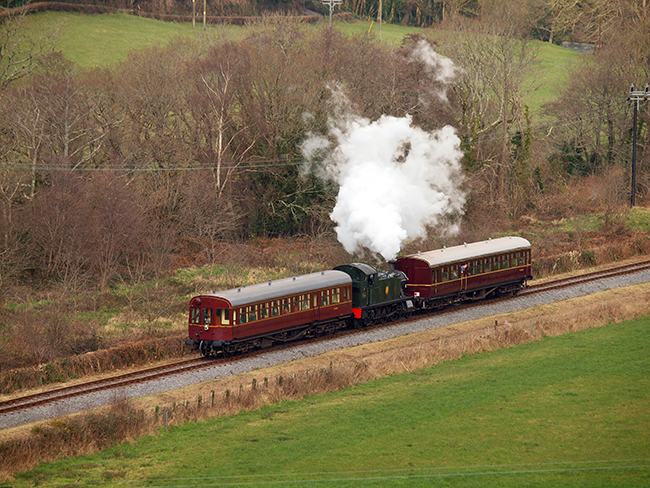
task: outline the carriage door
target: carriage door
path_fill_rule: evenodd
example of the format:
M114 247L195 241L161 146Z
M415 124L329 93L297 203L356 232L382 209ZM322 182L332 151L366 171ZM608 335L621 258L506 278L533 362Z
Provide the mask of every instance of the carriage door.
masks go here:
M317 320L316 321L320 320L321 315L320 310L320 304L318 298L318 293L312 293L311 296L311 307L313 311L313 320ZM309 296L308 294L307 297Z
M470 262L465 262L467 263L462 264L459 266L460 284L461 284L460 289L461 292L465 292L467 289L467 283L469 275L469 270Z

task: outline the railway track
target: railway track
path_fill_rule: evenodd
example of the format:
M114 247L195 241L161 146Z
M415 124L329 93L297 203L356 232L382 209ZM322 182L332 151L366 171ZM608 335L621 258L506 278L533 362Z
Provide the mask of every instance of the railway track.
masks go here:
M534 294L568 287L608 278L632 274L650 269L650 260L646 260L638 263L618 266L602 270L594 271L577 276L559 279L549 282L529 286L520 292L518 296L522 296L525 294Z
M126 386L156 379L172 374L178 374L212 366L216 362L200 357L176 362L172 364L154 367L123 374L111 377L58 388L39 393L27 395L0 402L0 416L12 412L36 407L46 404L98 391Z
M0 402L0 416L23 410L31 409L39 406L100 391L118 388L163 378L170 375L185 373L211 367L228 362L239 361L264 352L257 351L247 355L231 358L209 359L201 357L183 360L171 364L144 369L107 378L95 380L75 385L61 387L39 393L27 395ZM650 269L650 260L587 273L581 275L529 286L520 292L517 297L551 291L608 278L630 274ZM315 340L325 340L345 335L363 333L365 329L360 330L349 330L333 335L321 337ZM273 348L277 350L282 348L299 346L302 342L296 342ZM486 301L461 305L469 307L479 306ZM509 296L487 301L493 303L498 300L507 300L515 297ZM445 311L437 312L443 314L459 308L453 307ZM375 325L372 328L394 324L394 323ZM303 342L314 343L314 338ZM416 315L412 320L416 320L422 315Z

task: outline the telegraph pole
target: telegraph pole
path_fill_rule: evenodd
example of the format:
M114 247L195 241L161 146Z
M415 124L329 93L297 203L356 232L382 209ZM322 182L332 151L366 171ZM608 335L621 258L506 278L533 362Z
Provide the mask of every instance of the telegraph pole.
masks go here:
M330 6L329 7L329 25L331 28L332 24L332 13L335 6L341 4L343 0L322 0L322 4Z
M650 85L646 84L644 91L636 91L633 83L630 88L628 99L634 103L633 128L633 143L632 166L631 195L631 206L635 207L636 176L636 152L637 130L637 116L639 104L640 101L650 100Z
M379 0L378 16L379 30L379 38L381 42L382 36L381 37L382 26L382 19L383 15L382 8L382 0Z

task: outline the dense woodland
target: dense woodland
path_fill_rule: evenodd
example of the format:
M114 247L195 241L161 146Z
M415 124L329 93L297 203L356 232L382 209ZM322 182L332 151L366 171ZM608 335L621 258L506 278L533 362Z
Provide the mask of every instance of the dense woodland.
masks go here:
M246 38L237 42L182 41L132 54L127 61L111 68L84 71L58 54L46 34L26 58L10 47L21 35L19 17L3 23L2 91L0 126L2 215L1 222L0 282L3 288L16 279L109 285L117 276L152 275L169 269L177 251L190 243L209 261L216 242L258 236L316 235L332 230L329 216L337 189L300 170L300 145L309 133L326 133L328 117L333 115L332 86L338 85L359 115L374 120L383 115L412 115L414 124L428 131L451 123L462 136L468 192L466 223L481 222L483 235L501 226L486 223L486 214L503 223L535 211L561 214L570 208L591 203L571 198L570 184L593 176L592 204L609 207L627 199L631 146L631 104L624 99L631 82L650 78L648 9L616 20L595 55L576 68L562 96L534 120L523 100L535 51L508 9L496 7L477 21L458 17L446 42L433 46L461 67L444 101L438 98L440 81L424 64L408 55L421 36L408 36L396 50L369 36L349 37L329 28L313 29L279 17L251 27ZM648 193L648 107L642 106L639 118L638 162L640 198Z
M192 263L215 263L221 243L260 237L332 236L331 212L338 189L301 170L301 145L309 133L326 134L328 118L334 116L333 85L345 94L356 113L373 121L383 115L412 116L414 124L428 131L450 124L458 129L464 155L465 189L468 193L462 232L467 241L504 229L523 216L556 218L589 211L608 215L628 201L632 134L632 106L625 98L629 85L650 80L650 6L644 1L555 1L503 2L447 0L408 4L419 10L422 24L435 23L450 34L436 44L423 35L406 37L396 49L369 35L348 37L329 27L306 26L282 17L270 17L248 27L243 40L225 41L207 36L198 41L180 40L131 54L126 62L101 69L83 70L56 52L56 32L24 32L20 17L8 17L0 27L0 208L0 292L6 299L17 285L68 290L105 289L117 283L137 283L166 274L192 257ZM545 106L543 113L532 114L524 102L536 53L532 42L544 29L548 37L597 42L597 51L574 70L560 97ZM647 202L650 195L650 104L641 104L638 122L637 203ZM441 80L410 53L422 38L461 68L441 100ZM347 5L356 12L372 13L373 5ZM385 2L383 8L406 15L405 10ZM546 17L528 15L543 4Z

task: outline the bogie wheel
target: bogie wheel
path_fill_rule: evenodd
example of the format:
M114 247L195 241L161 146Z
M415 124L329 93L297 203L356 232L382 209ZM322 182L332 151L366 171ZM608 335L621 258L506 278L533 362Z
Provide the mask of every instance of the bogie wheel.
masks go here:
M202 342L200 345L200 352L205 358L210 357L212 348L207 345L206 343Z

